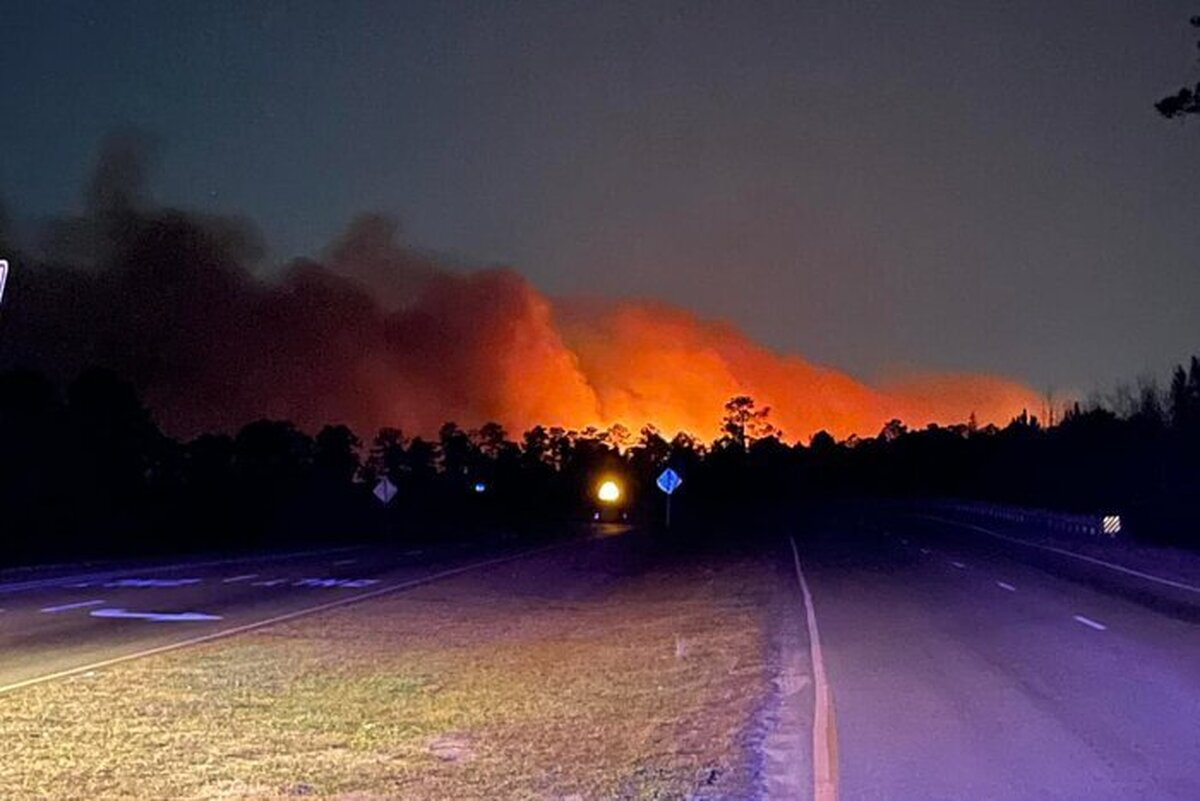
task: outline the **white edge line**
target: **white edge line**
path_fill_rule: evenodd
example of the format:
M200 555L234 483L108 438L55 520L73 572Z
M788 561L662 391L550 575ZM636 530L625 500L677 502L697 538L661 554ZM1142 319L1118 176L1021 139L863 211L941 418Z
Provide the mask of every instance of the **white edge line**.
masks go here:
M1099 631L1104 631L1108 628L1106 625L1081 615L1074 615L1073 619L1078 622L1084 625Z
M0 687L0 696L26 687L112 666L118 664L180 649L239 634L319 612L324 611L428 583L472 570L508 562L577 543L572 541L551 545L442 571L426 576L353 596L209 634L44 675L24 680Z
M793 555L796 573L805 605L814 683L813 765L814 781L814 801L836 801L838 795L836 767L828 736L832 723L832 695L827 679L813 601L809 588L801 568L799 554L794 537L789 537Z
M91 600L47 607L42 608L40 611L44 613L54 613L104 604L106 601L102 599L98 600Z
M1200 587L1157 576L1064 549L1032 542L1019 538L1006 536L977 525L931 515L916 515L927 519L971 529L1002 540L1059 554L1102 566L1112 570L1194 593L1200 594Z

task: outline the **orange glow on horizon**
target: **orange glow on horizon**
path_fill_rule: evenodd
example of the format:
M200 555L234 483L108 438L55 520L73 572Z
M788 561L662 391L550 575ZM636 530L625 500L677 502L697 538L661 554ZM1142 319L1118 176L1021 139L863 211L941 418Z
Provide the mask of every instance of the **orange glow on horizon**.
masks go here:
M643 425L654 425L667 439L682 431L709 441L719 435L724 403L736 395L750 395L759 407L771 407L771 419L789 442L804 442L823 429L837 438L875 436L890 419L899 418L911 428L965 422L973 413L979 424L1003 424L1024 409L1039 409L1039 397L1025 385L1000 377L975 374L924 374L872 385L833 368L812 363L797 355L781 354L756 343L732 325L700 319L684 309L657 301L549 300L514 270L495 269L466 274L444 274L411 306L399 312L395 327L404 357L378 369L373 378L381 407L374 416L413 433L432 434L448 419L468 428L497 420L514 436L538 425L579 430L623 425L636 437Z

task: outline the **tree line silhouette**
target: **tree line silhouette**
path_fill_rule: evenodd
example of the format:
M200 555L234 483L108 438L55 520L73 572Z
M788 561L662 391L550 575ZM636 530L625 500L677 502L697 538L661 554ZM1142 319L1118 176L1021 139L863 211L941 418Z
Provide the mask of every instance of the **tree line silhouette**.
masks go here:
M593 492L601 476L617 477L625 489L620 512L633 521L661 524L663 500L653 480L668 465L685 478L672 508L677 526L738 532L751 523L828 499L956 497L1092 513L1120 512L1133 535L1200 547L1195 494L1200 474L1200 358L1188 365L1176 367L1166 392L1149 382L1105 401L1072 405L1052 427L1025 412L1004 426L963 424L912 429L893 419L874 437L838 441L821 431L804 444L787 444L770 420L770 411L744 395L726 403L721 437L709 443L683 433L669 439L651 425L635 433L619 425L603 430L535 427L515 439L496 422L470 430L447 422L432 439L384 427L367 442L344 425L328 425L311 435L284 420L257 420L230 434L206 434L184 442L163 434L130 384L108 370L88 369L63 389L37 372L17 370L0 374L0 503L3 515L0 562L199 550L207 551L377 539L414 542L484 536L553 536L574 520L590 520L597 507ZM385 507L371 492L383 476L396 485L397 496Z

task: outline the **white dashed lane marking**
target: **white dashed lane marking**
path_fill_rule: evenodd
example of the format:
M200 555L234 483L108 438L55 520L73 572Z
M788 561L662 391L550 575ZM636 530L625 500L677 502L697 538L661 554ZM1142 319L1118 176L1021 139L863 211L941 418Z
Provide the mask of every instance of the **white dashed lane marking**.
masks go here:
M315 613L344 606L423 585L478 569L495 566L573 545L576 541L568 541L444 570L406 581L355 594L331 602L316 605L207 634L113 657L88 664L71 667L0 686L0 696L33 685L91 672L117 664L189 647L273 625Z
M963 563L958 561L952 561L951 564L957 569L966 569L966 565Z
M106 602L102 600L91 600L42 608L40 611L44 613L53 613L94 606L102 605Z
M1200 593L1200 587L1150 574L1064 549L1032 542L1021 538L1003 535L984 527L932 515L917 515L923 518L980 532L997 539L1025 546L1055 553L1079 560L1102 566L1111 570L1138 577L1167 586L1195 593Z
M196 578L162 579L134 578L123 578L102 585L108 588L170 588L195 585L202 583L202 579Z
M221 616L195 612L173 613L151 612L134 612L121 608L106 608L92 611L90 616L100 618L133 619L157 622L199 622L218 621L223 620Z
M332 578L306 578L296 582L291 586L300 587L331 588L337 587L352 588L364 588L379 583L379 579L360 579L356 580Z
M247 580L258 577L259 574L245 574L224 579L222 583L233 583Z
M1108 627L1104 624L1081 615L1075 615L1074 620L1084 625L1099 631L1105 631Z
M1017 588L1013 585L1002 581L997 581L996 583L998 587L1010 592L1015 592Z

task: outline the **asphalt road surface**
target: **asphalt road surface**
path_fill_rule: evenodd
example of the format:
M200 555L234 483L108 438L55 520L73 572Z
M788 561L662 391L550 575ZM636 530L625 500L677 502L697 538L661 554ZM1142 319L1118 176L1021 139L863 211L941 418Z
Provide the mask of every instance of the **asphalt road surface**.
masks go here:
M1200 558L1182 555L1158 576L1152 564L1109 562L1094 543L1080 543L1079 553L1018 526L863 507L846 511L796 531L797 555L785 546L788 562L798 555L810 598L797 594L797 625L819 631L812 673L831 701L823 723L812 728L814 765L820 748L829 757L830 785L814 784L819 799L1200 799L1200 580ZM0 694L71 671L99 669L108 662L181 645L508 559L513 556L375 548L231 559L0 573Z
M503 554L489 557L457 550L357 548L228 559L203 559L129 565L110 564L88 569L62 567L0 574L0 694L72 671L86 671L109 662L224 634L368 595L382 593L509 558Z
M1037 536L1036 532L971 521L1001 536L941 520L892 512L852 511L798 534L800 556L811 592L833 704L830 737L836 737L837 787L842 799L1200 799L1200 585L1142 576L1042 548L1023 546L1001 537Z

